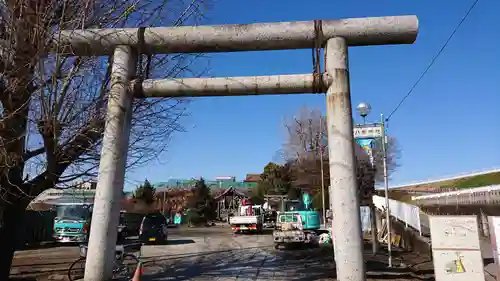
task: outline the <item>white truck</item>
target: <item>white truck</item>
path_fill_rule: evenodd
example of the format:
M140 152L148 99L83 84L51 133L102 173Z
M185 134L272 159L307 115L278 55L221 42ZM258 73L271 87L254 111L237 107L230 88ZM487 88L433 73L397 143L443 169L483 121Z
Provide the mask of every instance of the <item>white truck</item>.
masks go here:
M246 205L244 206L240 206L238 211L238 215L230 217L229 222L232 229L235 234L246 232L260 233L263 230L264 212L261 205Z

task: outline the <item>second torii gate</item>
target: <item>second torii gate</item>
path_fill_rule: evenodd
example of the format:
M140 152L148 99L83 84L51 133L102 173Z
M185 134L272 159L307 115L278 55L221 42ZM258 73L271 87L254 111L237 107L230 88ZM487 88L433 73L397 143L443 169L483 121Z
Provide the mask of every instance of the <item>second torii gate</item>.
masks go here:
M326 93L328 138L329 148L330 184L333 190L331 208L335 214L333 226L335 237L335 252L337 279L341 281L365 281L365 271L357 185L355 173L355 161L353 145L353 128L348 65L348 46L384 45L393 44L411 44L417 39L418 21L416 16L387 17L293 22L205 26L105 29L61 31L53 37L58 46L53 50L61 53L80 56L99 55L113 56L112 74L99 174L88 252L85 275L85 281L107 281L111 277L119 212L119 200L123 188L125 168L131 121L132 98L225 96L277 94ZM323 47L325 51L325 73L288 75L212 78L167 79L138 81L134 80L138 54L231 52L242 51L298 49Z

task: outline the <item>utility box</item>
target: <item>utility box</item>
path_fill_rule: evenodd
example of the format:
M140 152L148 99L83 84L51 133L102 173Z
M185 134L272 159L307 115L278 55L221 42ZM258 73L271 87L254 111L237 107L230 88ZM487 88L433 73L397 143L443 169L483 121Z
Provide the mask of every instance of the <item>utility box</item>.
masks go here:
M477 216L429 216L432 247L432 251L436 281L485 281L483 261L481 253L477 220Z
M500 217L498 216L489 216L488 219L488 225L491 243L493 257L494 259L494 265L496 268L496 272L500 272L500 262L499 264L500 259L499 254L500 256ZM498 281L500 281L500 274L497 274L496 279Z

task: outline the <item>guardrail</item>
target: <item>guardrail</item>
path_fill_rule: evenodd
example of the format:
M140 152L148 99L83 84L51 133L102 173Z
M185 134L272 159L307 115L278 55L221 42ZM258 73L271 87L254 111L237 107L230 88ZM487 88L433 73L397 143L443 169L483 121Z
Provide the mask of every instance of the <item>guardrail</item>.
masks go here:
M420 208L417 206L398 201L397 200L389 199L389 203L390 215L404 223L405 223L406 227L411 227L418 231L422 236L422 228L420 214ZM386 207L385 198L380 196L374 195L373 198L373 202L376 208L380 210L385 211Z

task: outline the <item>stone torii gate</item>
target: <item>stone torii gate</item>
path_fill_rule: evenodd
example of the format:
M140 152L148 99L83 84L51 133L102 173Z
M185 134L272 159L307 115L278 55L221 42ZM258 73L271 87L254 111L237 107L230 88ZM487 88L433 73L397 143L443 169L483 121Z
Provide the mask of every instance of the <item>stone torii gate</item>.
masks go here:
M335 252L337 279L343 281L365 281L365 271L357 185L355 173L355 162L353 142L353 127L348 66L348 46L384 45L393 44L412 44L416 39L418 32L418 20L416 16L397 16L393 17L359 18L334 20L204 26L71 30L61 31L53 39L58 43L54 52L79 56L113 56L113 63L104 137L99 169L99 175L89 243L85 274L85 281L105 281L111 279L121 194L123 188L126 158L131 122L131 104L133 98L164 97L185 97L315 93L326 92L330 177L332 191L332 209L335 215L333 226L335 241ZM300 49L307 48L324 48L325 58L325 73L242 77L168 79L138 81L134 80L138 54L233 52L242 51Z

